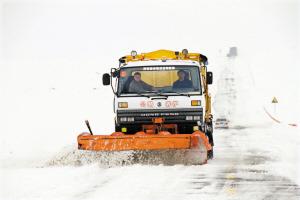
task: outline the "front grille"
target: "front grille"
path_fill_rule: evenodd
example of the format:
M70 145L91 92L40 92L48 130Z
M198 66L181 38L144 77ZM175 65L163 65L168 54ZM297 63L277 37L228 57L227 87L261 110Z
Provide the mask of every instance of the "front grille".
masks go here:
M203 110L202 108L198 108L196 109L193 108L189 109L179 109L173 110L163 109L143 110L121 110L117 111L117 117L119 122L120 122L120 118L128 117L132 117L134 118L134 122L123 121L120 123L127 123L125 124L134 123L152 123L152 119L158 117L162 117L165 119L165 123L173 123L192 122L199 121L199 120L186 120L186 116L200 116L200 120L201 124L202 122Z

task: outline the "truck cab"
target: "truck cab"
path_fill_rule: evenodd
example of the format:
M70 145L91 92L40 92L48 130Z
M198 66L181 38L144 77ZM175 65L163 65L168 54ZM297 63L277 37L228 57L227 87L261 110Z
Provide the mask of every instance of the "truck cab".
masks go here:
M212 132L212 116L210 110L210 98L207 85L212 83L212 73L206 71L206 67L207 61L206 57L200 54L189 54L186 49L181 52L177 52L165 50L160 50L153 52L142 54L138 54L132 50L131 55L120 58L120 64L118 68L113 68L110 73L103 75L103 85L111 85L115 95L114 99L115 125L116 132L121 132L125 134L133 134L143 129L143 126L153 124L153 118L162 118L165 125L171 124L176 125L176 129L167 130L172 133L190 134L198 130L205 132Z

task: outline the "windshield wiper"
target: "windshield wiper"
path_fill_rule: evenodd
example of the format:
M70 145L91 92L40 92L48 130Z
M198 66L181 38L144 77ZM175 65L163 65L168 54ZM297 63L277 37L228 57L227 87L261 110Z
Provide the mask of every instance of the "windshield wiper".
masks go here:
M149 97L151 96L147 95L140 93L136 93L139 95L144 97L151 98Z
M153 93L159 96L160 96L168 97L169 96L165 94L161 94L163 93L158 91L153 91Z
M169 92L172 93L174 93L181 96L185 96L190 97L190 94L186 93L182 93L174 91ZM169 96L171 96L170 94Z

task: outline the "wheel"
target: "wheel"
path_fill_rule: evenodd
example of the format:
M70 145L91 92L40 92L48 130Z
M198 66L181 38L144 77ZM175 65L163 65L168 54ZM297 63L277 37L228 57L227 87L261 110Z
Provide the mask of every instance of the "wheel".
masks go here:
M118 125L115 121L115 132L121 132L121 129L120 125Z
M214 146L213 135L213 128L212 123L208 123L210 124L206 124L205 127L205 133L209 140L209 143L212 145L210 146Z
M213 149L212 149L208 151L207 152L207 158L209 159L213 159L213 155L214 157L213 153Z

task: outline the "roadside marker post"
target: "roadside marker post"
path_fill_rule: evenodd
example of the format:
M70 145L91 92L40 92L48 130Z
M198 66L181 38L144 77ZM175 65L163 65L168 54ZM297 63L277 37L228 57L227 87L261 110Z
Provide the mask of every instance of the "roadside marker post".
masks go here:
M278 104L278 101L276 97L273 97L272 102L272 103L274 106L274 116L276 113L276 104Z

